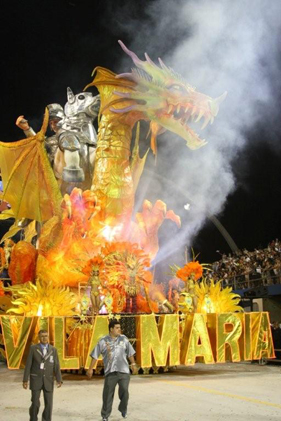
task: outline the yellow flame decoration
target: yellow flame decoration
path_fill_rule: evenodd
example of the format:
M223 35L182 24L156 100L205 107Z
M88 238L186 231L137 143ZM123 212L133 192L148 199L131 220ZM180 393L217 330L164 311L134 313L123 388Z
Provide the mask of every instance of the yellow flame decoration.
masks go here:
M77 298L75 294L70 291L68 287L62 287L54 285L52 281L44 282L38 279L35 285L30 282L12 287L6 288L12 292L13 298L12 303L13 305L7 312L19 314L23 314L26 316L39 316L43 317L58 316L71 316L76 314L75 309L77 302Z
M197 313L214 313L237 312L242 312L243 308L238 305L241 299L239 295L232 292L232 288L228 287L222 288L221 281L215 283L213 279L206 281L204 278L200 283L196 284L195 289L195 294L197 298Z

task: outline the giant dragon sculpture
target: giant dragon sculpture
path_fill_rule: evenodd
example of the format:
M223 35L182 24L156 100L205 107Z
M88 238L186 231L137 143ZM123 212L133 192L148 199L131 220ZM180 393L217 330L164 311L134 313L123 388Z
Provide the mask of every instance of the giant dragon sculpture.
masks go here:
M36 276L41 282L40 289L45 281L59 287L70 286L76 288L81 281L87 283L88 279L83 270L108 242L120 244L115 250L124 249L124 244L134 243L147 256L145 261L150 261L156 256L158 249L158 230L165 219L170 219L180 226L180 218L171 210L167 210L166 204L159 200L154 204L144 200L142 211L132 220L135 193L144 167L148 151L141 159L139 155L139 126L137 126L135 144L132 148L132 132L135 125L141 120L149 121L151 137L151 150L157 155L157 136L167 130L176 134L186 141L187 146L191 149L197 149L207 144L188 125L190 119L198 124L203 117L203 127L213 122L219 111L219 105L226 94L214 99L197 91L183 80L181 76L165 65L160 58L157 66L145 53L145 61L141 60L120 41L121 48L131 57L135 66L130 73L117 74L99 66L93 71L94 79L85 89L95 85L100 95L99 125L93 178L90 190L73 189L71 193L62 196L44 147L44 142L48 121L48 110L46 110L42 129L32 137L12 143L0 142L0 164L4 186L3 199L10 203L11 209L2 215L1 218L14 217L15 223L3 239L11 237L19 230L18 221L22 218L27 218L41 224L41 230L34 259L36 259ZM23 283L31 280L27 278L28 271L19 259L13 273L9 273L12 278L20 273ZM13 249L30 250L25 243L36 234L29 225L26 234L26 241L19 242ZM123 279L132 279L133 270L129 262L123 265L129 272ZM148 287L144 287L148 308L151 309L148 296ZM111 281L103 285L106 290ZM129 296L127 296L127 308L129 308ZM137 301L133 299L134 310Z
M159 58L160 67L153 63L146 53L146 61L142 61L132 52L127 49L123 43L119 41L122 48L132 59L136 67L131 73L125 73L117 75L106 69L98 67L94 70L95 79L86 88L94 85L98 88L101 98L100 119L94 176L92 189L100 200L105 217L110 216L130 218L134 203L134 195L144 162L135 158L130 164L130 153L132 130L138 120L146 120L150 122L151 140L151 148L155 155L157 151L156 136L167 130L177 134L185 140L189 149L197 149L206 144L188 125L189 118L198 123L204 116L203 129L209 123L214 121L219 109L219 103L224 99L225 94L218 98L214 99L198 92L187 83L171 69L165 66Z

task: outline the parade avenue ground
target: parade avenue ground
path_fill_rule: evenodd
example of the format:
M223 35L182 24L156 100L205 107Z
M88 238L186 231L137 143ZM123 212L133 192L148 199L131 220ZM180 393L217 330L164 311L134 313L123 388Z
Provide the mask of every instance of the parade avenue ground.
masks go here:
M279 421L281 417L281 399L280 390L281 366L271 363L264 366L244 362L240 363L219 364L211 365L197 364L191 367L180 367L167 373L146 375L131 376L128 420L135 421L229 421ZM100 413L103 382L103 376L94 376L90 381L85 376L77 374L63 373L63 387L55 390L53 416L53 421L88 421L101 419ZM28 410L30 403L30 391L22 389L22 370L8 370L2 362L0 368L0 391L1 401L0 405L1 421L26 421L28 417ZM121 421L121 416L117 409L118 401L116 392L110 421ZM39 416L40 420L43 403L43 395Z

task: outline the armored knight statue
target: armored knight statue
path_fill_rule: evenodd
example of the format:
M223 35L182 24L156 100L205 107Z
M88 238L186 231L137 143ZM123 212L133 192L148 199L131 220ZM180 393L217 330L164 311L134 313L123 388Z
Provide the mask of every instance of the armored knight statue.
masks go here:
M75 95L70 88L67 88L67 102L64 109L58 104L49 104L47 107L49 111L49 127L55 134L45 139L45 145L47 153L57 179L69 184L73 187L78 186L84 189L90 188L92 180L96 148L97 135L93 123L98 114L100 105L100 99L99 95L95 96L88 92ZM35 135L34 130L29 126L28 121L24 119L24 116L19 116L15 124L22 129L27 137Z
M91 186L96 148L97 136L93 123L98 114L100 105L100 99L99 95L94 97L90 92L81 93L74 95L71 89L67 87L67 96L68 100L64 108L65 118L59 123L60 128L56 135L58 139L59 151L63 153L63 159L64 165L62 171L62 179L67 182L83 182L83 188L90 188ZM59 153L56 154L55 165L57 169L61 168Z

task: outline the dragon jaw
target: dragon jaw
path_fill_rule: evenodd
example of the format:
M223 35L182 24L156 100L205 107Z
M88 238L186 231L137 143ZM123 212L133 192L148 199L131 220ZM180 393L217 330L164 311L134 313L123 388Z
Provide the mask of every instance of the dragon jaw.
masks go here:
M160 68L145 54L146 61L142 61L120 41L119 42L122 48L132 59L137 68L132 69L132 73L124 73L116 76L116 79L133 82L132 87L126 90L127 92L114 91L114 94L120 97L120 101L126 101L127 106L123 108L110 107L110 111L114 113L128 113L131 111L136 111L141 113L143 118L151 121L150 126L152 137L152 148L154 153L156 153L156 136L166 130L172 131L187 141L187 146L191 149L196 149L206 144L205 139L201 140L199 136L192 130L188 124L189 121L194 121L198 124L203 117L202 130L210 123L212 124L219 111L219 105L226 97L226 92L218 98L214 99L197 91L183 80L179 75L169 68L159 58Z

